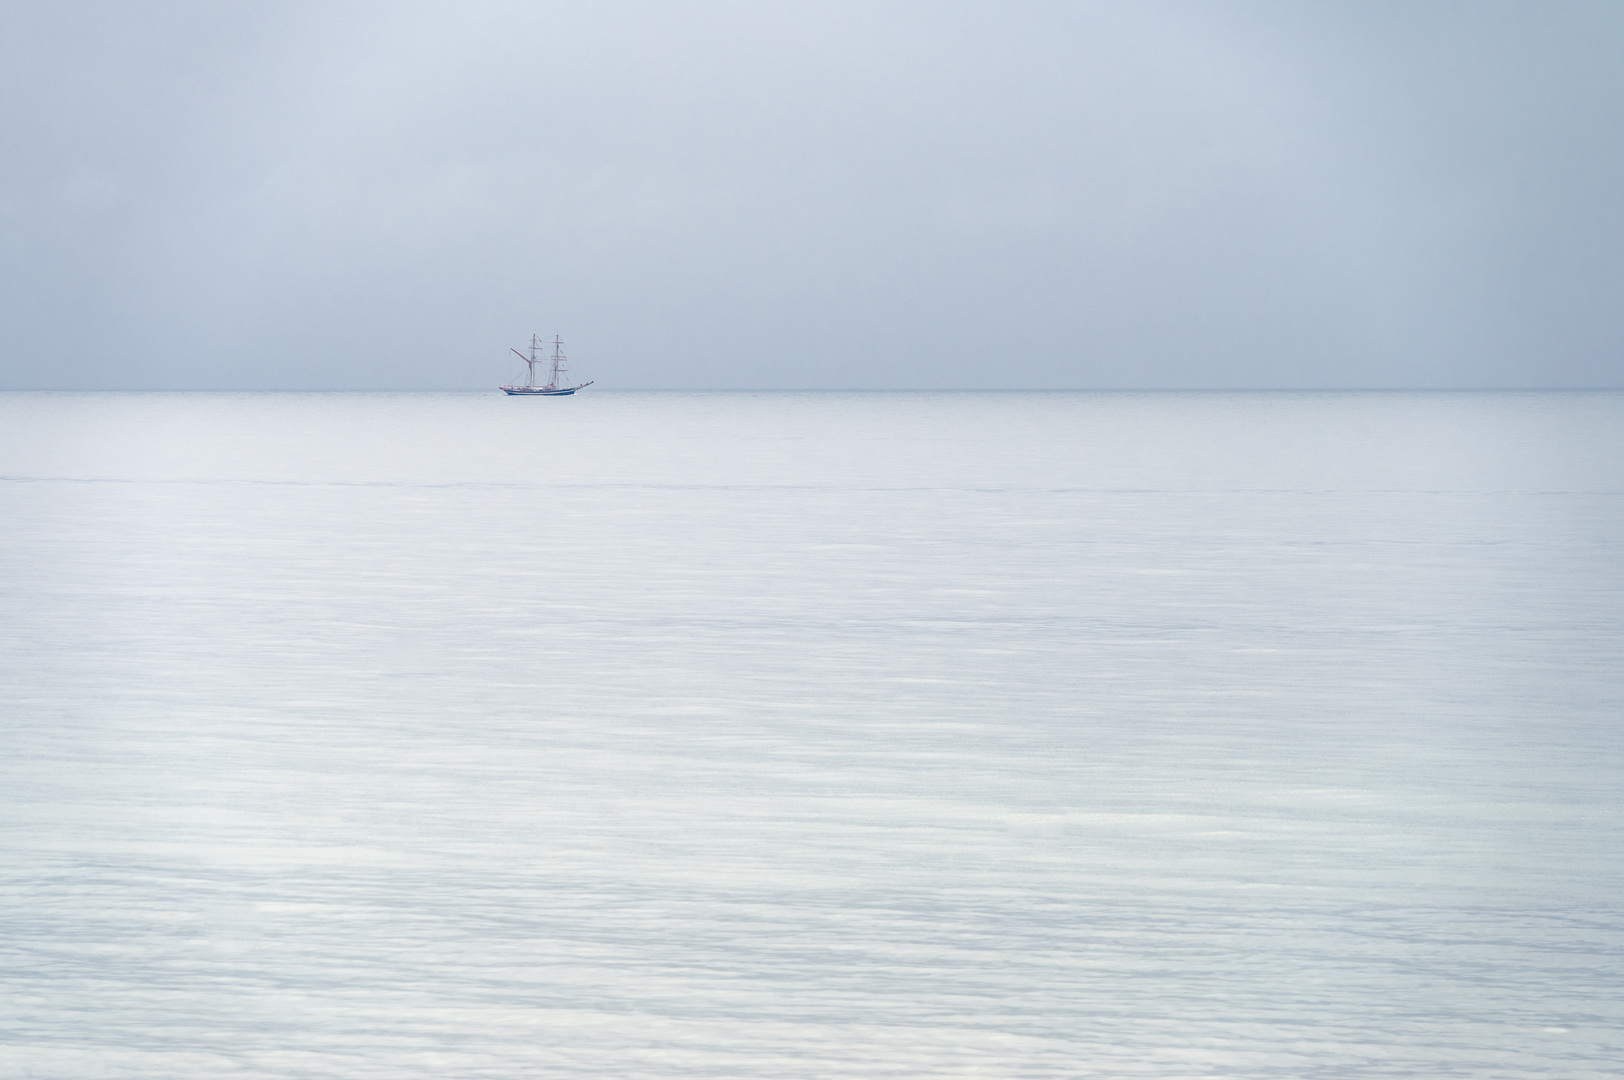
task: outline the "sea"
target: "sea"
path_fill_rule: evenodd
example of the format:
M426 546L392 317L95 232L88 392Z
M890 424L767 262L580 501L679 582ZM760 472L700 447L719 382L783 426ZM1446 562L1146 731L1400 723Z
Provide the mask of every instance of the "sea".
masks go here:
M593 388L569 399L478 393L7 393L0 396L0 1075L9 1078L1337 1078L1591 1078L1624 1076L1624 392L614 392Z

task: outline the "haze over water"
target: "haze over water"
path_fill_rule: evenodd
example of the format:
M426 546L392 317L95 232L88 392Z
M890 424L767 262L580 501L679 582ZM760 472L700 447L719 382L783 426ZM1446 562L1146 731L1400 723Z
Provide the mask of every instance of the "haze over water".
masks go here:
M0 393L0 1073L34 1077L1193 1077L1617 1077L1623 997L1624 393L609 393L596 390L542 402L473 394Z

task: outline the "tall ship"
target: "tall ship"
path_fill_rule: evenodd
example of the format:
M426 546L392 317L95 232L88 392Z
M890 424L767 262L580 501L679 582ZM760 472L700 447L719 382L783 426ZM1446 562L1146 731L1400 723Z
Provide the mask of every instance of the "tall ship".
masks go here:
M544 349L545 344L533 333L528 356L516 349L510 350L528 365L528 381L522 385L503 385L498 387L508 395L549 396L564 396L573 395L579 390L592 385L591 381L572 386L563 385L568 373L567 360L562 350L561 338L555 335L552 357L538 356L538 350ZM548 365L550 360L550 379L545 385L537 385L537 364Z

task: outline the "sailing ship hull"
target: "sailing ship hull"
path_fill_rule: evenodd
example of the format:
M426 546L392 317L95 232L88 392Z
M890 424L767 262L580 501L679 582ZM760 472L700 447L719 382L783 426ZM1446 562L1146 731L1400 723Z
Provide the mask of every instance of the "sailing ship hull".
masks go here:
M548 389L536 387L514 386L504 386L498 387L508 395L521 396L566 396L575 394L580 387L573 387L562 389Z

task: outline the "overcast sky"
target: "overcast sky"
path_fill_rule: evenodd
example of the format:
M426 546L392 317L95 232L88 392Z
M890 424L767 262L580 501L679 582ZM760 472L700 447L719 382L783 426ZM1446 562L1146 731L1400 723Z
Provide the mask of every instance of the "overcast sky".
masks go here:
M582 374L607 387L1451 387L1624 385L1624 2L1384 2L819 3L10 4L0 36L0 387L486 388L523 370L506 350L537 334L561 333Z

